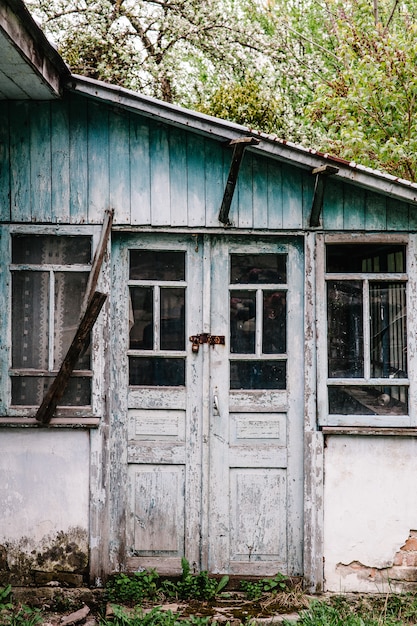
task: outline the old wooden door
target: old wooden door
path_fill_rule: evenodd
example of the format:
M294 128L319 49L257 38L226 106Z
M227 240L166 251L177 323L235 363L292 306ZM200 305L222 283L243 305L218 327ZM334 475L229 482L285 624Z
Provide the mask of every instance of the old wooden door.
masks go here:
M120 463L126 462L126 544L128 569L154 568L163 573L178 573L184 555L196 570L206 569L214 573L272 575L278 571L302 575L303 359L303 285L302 250L296 240L241 238L222 236L176 236L138 235L120 237L115 267L115 284L123 284L124 296L118 304L118 320L125 318L125 346L127 358L126 450L120 454ZM123 385L123 355L119 355L119 386Z

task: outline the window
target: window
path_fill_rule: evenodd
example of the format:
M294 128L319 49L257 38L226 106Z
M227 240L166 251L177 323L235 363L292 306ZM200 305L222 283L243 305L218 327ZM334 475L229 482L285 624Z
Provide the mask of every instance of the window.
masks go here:
M230 266L230 350L231 354L230 367L230 389L286 389L286 363L287 281L287 254L232 254Z
M90 236L13 234L11 243L12 341L10 377L11 381L11 404L16 407L39 406L47 389L58 371L77 329L91 264L92 241ZM91 382L90 349L80 358L60 405L65 406L91 406Z
M343 416L362 416L363 423L377 423L381 425L395 425L396 419L409 414L409 388L407 342L407 299L406 246L402 244L355 243L351 244L328 244L326 248L326 275L327 359L327 407L328 423L343 423Z
M186 274L185 251L130 250L129 282L131 318L130 323L129 350L129 385L134 386L185 386L185 301L186 289L185 282Z

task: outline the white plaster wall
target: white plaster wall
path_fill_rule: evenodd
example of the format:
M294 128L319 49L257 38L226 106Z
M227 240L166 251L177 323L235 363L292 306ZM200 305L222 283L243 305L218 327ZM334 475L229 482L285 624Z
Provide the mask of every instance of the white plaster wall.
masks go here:
M39 542L46 536L76 527L88 531L89 507L89 432L81 431L34 429L1 429L0 434L0 501L1 505L0 526L0 543L18 541L26 537L31 539L29 543Z
M408 538L410 530L417 529L417 440L413 438L357 436L327 436L325 452L324 522L325 590L337 592L358 591L376 592L383 591L365 568L384 568L392 566L395 554ZM353 568L342 567L356 562Z

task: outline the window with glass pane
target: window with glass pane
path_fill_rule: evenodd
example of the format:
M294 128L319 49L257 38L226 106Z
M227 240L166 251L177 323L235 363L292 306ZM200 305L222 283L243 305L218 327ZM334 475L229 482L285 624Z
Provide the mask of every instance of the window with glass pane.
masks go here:
M407 332L406 273L406 249L404 245L351 244L326 246L328 351L328 394L329 414L392 415L406 415L408 411Z
M287 309L286 300L287 254L232 254L230 260L230 287L229 291L230 311L230 385L231 389L286 389L286 343Z
M12 235L12 347L11 374L12 404L19 406L37 406L41 404L44 394L58 371L77 330L91 263L91 236L22 235ZM80 358L60 406L87 406L91 404L90 348Z
M179 251L130 250L129 283L130 328L129 339L129 384L133 386L185 386L185 299L186 295L185 276L185 252Z

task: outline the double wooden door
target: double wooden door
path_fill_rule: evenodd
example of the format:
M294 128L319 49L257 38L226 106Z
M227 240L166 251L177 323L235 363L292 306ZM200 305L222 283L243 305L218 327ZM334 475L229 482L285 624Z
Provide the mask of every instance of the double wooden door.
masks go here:
M143 234L117 237L115 241L114 288L117 293L115 306L121 337L114 355L119 398L125 395L117 410L123 412L121 433L125 437L118 461L122 465L119 506L125 508L123 518L127 569L153 568L164 574L180 572L183 555L195 570L244 575L302 574L303 476L303 259L301 243L294 239L193 235L176 236Z

